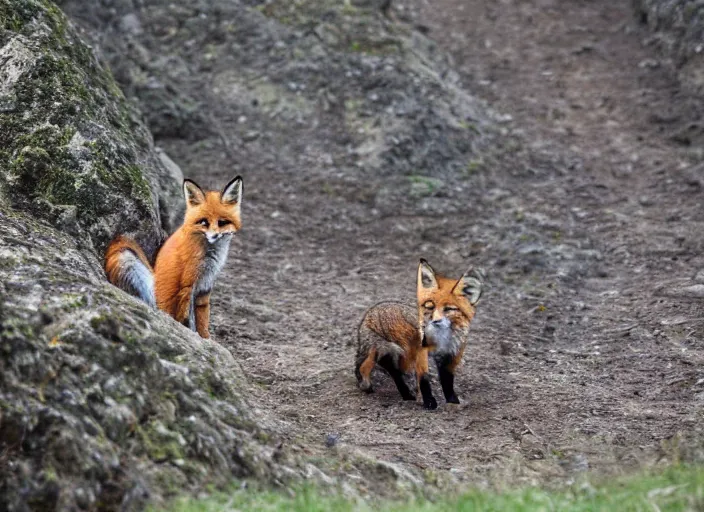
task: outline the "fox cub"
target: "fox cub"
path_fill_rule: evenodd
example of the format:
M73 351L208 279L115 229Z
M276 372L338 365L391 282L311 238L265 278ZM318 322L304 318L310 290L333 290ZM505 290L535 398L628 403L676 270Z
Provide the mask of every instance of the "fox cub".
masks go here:
M415 369L419 389L426 409L437 409L437 403L432 393L428 371L428 353L432 352L437 366L440 382L447 402L458 404L459 400L454 390L454 374L462 358L468 339L469 326L475 314L475 307L482 293L482 276L471 268L458 280L437 275L425 259L420 259L417 281L417 308L394 302L382 302L369 309L361 322L358 333L358 347L355 372L360 390L372 393L371 373L376 364L385 369L393 379L403 400L415 400L415 395L404 382L404 375Z
M126 236L118 236L108 246L105 256L105 268L109 281L127 292L164 311L204 338L209 338L210 295L217 276L225 264L232 236L241 228L240 210L243 188L242 178L238 176L225 186L222 191L204 191L192 180L184 180L183 187L186 203L185 217L182 226L169 237L158 251L153 267L140 247L134 240Z

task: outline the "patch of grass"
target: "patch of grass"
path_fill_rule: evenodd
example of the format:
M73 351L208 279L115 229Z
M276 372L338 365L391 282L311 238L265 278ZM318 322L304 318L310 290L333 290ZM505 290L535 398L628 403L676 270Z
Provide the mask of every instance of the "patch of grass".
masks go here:
M474 159L469 161L466 167L466 175L469 177L474 175L480 172L484 169L485 165L483 159Z
M331 512L380 510L391 512L438 512L451 510L462 511L505 511L518 512L541 511L575 511L580 512L603 511L684 511L704 509L704 466L676 466L657 473L647 473L594 485L587 480L562 490L550 490L531 488L503 491L471 490L459 496L430 501L421 498L406 502L390 502L370 504L343 497L339 493L327 494L310 487L282 493L249 489L220 494L203 499L180 499L172 503L167 509L176 512L201 512L245 510L252 511Z
M442 180L430 177L419 175L410 175L408 178L411 185L411 196L418 197L429 196L431 195L443 186Z

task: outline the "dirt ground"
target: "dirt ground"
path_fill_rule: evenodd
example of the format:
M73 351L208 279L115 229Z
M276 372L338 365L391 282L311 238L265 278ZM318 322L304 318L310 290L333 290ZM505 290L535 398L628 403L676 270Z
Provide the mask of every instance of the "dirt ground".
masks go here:
M272 424L292 447L316 456L324 453L327 434L339 434L338 449L360 449L379 458L430 474L448 471L455 479L476 481L495 473L527 480L569 476L586 468L616 473L655 460L664 441L698 430L704 410L704 222L701 136L694 130L699 102L680 91L672 69L647 46L648 33L633 16L628 2L559 0L394 1L391 17L410 20L452 55L463 86L503 113L507 140L518 139L515 149L469 166L467 172L478 174L464 200L436 195L440 213L394 214L393 204L383 209L357 197L383 186L384 176L361 175L354 191L320 186L328 178L297 171L324 159L324 142L280 149L292 158L277 158L277 147L245 176L244 224L213 298L213 335L232 350L256 388L253 403L279 420ZM489 285L473 325L471 343L456 382L460 406L446 405L436 381L434 390L441 406L434 413L401 401L390 378L379 373L375 393L367 396L356 389L353 371L356 327L365 308L385 298L414 302L416 264L424 256L437 269L457 276L471 264L484 268ZM224 183L237 169L217 145L159 141L189 176L208 184ZM224 131L237 124L237 118L215 111Z

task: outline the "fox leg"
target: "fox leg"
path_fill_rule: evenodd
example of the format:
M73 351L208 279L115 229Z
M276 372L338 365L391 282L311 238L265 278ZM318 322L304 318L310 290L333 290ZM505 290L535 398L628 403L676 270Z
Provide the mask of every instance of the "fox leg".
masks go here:
M459 404L460 402L454 390L454 374L462 358L463 350L461 350L458 354L454 356L447 354L435 354L435 360L438 370L439 378L447 403Z
M363 353L360 358L358 357L355 373L357 378L359 388L363 391L369 393L373 392L373 389L371 381L371 373L376 363L376 349L372 348L365 358Z
M399 392L404 400L415 400L415 396L408 387L404 379L404 373L399 367L397 362L392 355L388 354L379 359L378 364L387 371L394 381Z
M195 332L196 329L195 316L195 306L193 298L193 291L192 287L185 287L180 290L177 296L176 304L175 319Z
M426 409L433 410L437 408L437 402L433 396L428 371L428 350L424 348L419 351L416 358L416 374L418 382L418 387L423 399L423 407Z
M459 400L454 391L454 371L450 369L452 366L452 356L436 356L435 360L437 365L439 378L442 387L443 393L448 403L460 404Z
M196 330L201 337L207 339L210 337L209 330L210 302L209 304L210 294L205 294L196 298L195 303L195 324Z

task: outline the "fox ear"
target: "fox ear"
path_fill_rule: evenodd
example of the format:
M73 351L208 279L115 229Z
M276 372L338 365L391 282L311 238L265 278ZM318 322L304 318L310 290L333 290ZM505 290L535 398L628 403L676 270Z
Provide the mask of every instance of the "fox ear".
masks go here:
M237 176L226 185L223 190L221 196L221 202L229 204L235 204L239 205L241 203L243 190L243 181L241 176Z
M437 288L438 284L435 276L435 272L425 259L421 259L418 269L417 287L419 292L422 290L433 289Z
M183 189L187 207L191 207L199 205L205 202L205 194L201 188L193 181L186 178L183 183Z
M470 267L458 281L453 289L453 293L460 295L464 295L472 305L476 305L481 297L483 286L483 277L480 271Z

